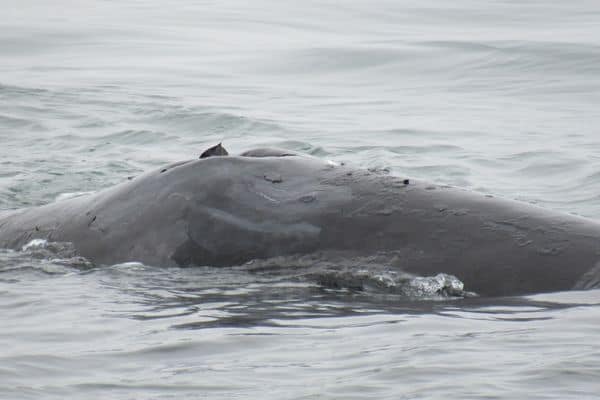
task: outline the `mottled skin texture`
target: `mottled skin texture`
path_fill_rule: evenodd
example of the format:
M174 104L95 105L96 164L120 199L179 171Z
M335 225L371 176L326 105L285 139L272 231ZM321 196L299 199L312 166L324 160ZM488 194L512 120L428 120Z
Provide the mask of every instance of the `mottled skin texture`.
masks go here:
M0 214L0 247L19 248L34 238L73 242L80 254L101 265L137 260L152 265L200 265L229 266L280 255L319 253L322 258L329 252L350 257L377 254L388 260L389 265L418 275L429 275L443 272L455 275L465 283L465 289L489 296L524 294L572 289L576 285L584 286L594 280L596 264L600 258L600 224L588 219L552 212L529 204L492 197L460 189L411 180L406 186L401 178L333 164L319 159L276 150L259 149L240 156L213 157L174 164L145 174L132 180L92 195L67 200L40 207Z

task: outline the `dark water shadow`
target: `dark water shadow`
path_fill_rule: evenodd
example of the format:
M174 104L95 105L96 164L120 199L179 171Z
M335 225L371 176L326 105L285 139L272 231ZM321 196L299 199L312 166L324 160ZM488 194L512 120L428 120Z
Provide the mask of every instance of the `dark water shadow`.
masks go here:
M490 298L476 297L444 292L418 293L407 292L403 287L377 284L381 270L373 267L372 274L352 275L350 280L346 274L330 274L323 281L323 274L315 274L315 269L271 269L264 271L251 271L244 267L222 268L203 267L185 268L171 268L153 267L137 263L130 263L111 266L91 266L86 264L84 268L69 268L63 262L55 263L31 251L20 256L15 252L5 253L1 277L5 284L18 284L20 280L39 279L39 273L55 275L55 279L76 274L82 279L97 281L100 291L95 296L107 300L102 312L111 316L144 321L164 320L172 329L245 328L268 326L297 326L301 320L378 315L408 316L429 315L470 320L481 319L522 322L554 318L552 311L581 307L598 306L597 291L581 292L590 294L572 298L568 291L544 296ZM395 282L407 282L401 275ZM341 278L331 285L331 279Z

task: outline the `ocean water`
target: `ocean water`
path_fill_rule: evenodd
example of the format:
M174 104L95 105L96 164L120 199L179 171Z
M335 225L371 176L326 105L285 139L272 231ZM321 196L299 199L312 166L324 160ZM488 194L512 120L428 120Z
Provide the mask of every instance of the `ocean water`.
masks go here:
M222 1L0 0L0 210L40 205L74 194L96 191L166 163L197 157L205 148L222 141L231 154L256 146L277 146L363 167L388 167L391 173L469 188L591 218L600 218L600 2L593 0L553 1L549 0L291 1ZM0 399L196 399L200 398L321 399L482 399L590 399L600 397L600 353L599 349L600 291L566 292L519 298L490 299L435 296L429 291L397 291L380 273L361 276L369 290L353 290L352 285L324 285L322 279L227 268L164 268L133 263L99 267L69 258L51 244L40 244L21 251L0 250ZM436 277L429 277L424 286L435 287Z

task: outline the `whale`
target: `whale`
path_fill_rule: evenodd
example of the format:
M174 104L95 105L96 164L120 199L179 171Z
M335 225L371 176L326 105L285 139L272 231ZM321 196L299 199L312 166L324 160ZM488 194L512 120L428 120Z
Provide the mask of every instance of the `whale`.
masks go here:
M266 148L250 150L240 154L208 157L174 163L91 194L65 199L41 206L0 212L0 248L19 249L35 239L72 243L78 254L96 264L105 265L135 261L158 266L242 266L254 260L312 255L321 259L358 259L375 256L391 268L417 275L451 274L464 282L465 288L481 296L509 296L597 287L600 280L600 223L594 220L550 210L531 204L484 194L456 187L393 175L384 169L362 169L287 150Z

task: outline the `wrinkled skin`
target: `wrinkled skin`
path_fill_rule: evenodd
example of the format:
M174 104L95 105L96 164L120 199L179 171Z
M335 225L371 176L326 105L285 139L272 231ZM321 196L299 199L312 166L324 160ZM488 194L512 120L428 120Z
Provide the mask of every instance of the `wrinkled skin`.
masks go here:
M95 194L62 201L36 208L0 213L0 247L17 249L35 238L72 242L81 255L99 264L135 261L161 266L188 265L230 266L273 256L318 253L323 259L328 253L350 257L378 254L392 267L420 275L430 275L442 272L455 275L465 283L465 289L487 296L516 295L595 286L600 248L600 223L579 217L552 212L529 204L492 197L460 189L411 180L407 186L400 177L335 165L319 159L273 149L258 149L239 156L213 157L173 164Z

